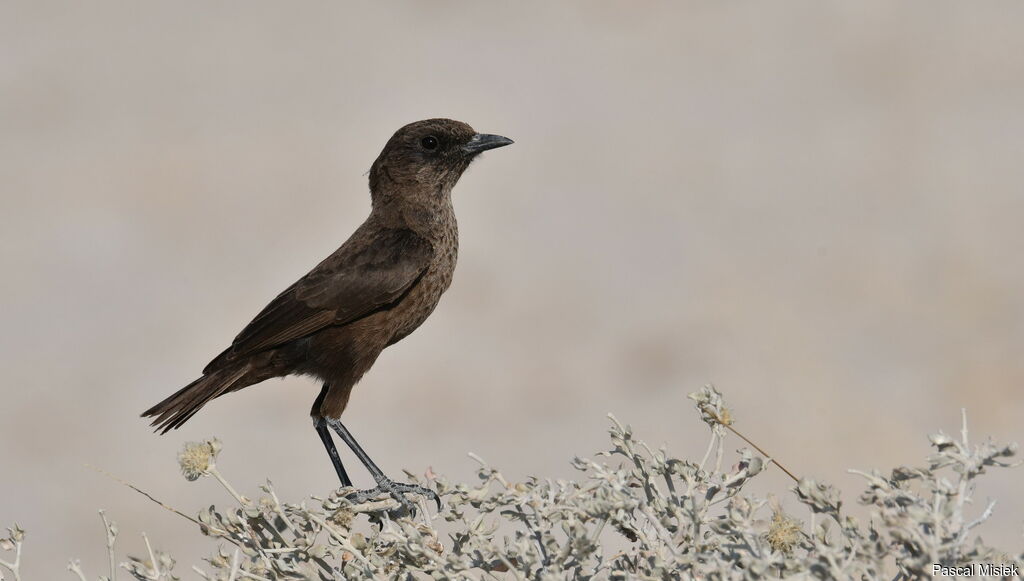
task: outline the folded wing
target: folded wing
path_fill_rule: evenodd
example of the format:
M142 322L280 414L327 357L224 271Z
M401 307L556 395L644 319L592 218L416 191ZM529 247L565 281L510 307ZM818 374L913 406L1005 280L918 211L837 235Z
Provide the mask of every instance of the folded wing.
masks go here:
M390 306L403 296L426 272L434 252L431 245L413 231L406 229L391 229L376 232L372 238L364 240L357 233L337 251L273 300L239 334L228 349L209 364L203 373L209 373L252 354L308 336L328 326L346 324Z

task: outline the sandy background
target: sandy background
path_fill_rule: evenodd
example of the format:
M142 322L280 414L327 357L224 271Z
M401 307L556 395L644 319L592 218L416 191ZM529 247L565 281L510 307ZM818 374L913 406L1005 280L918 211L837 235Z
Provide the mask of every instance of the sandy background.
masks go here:
M63 579L65 559L77 555L95 576L104 562L98 507L120 524L124 549L139 552L141 530L178 557L184 578L208 549L188 524L82 466L103 466L189 513L225 497L213 481L184 482L174 456L181 443L217 434L226 446L219 466L245 492L269 476L287 499L330 490L336 478L306 415L319 386L301 378L270 382L213 403L178 433L157 438L136 415L192 378L270 298L338 246L368 212L365 171L395 128L423 117L450 116L517 140L475 164L454 192L463 245L454 284L426 326L384 354L353 396L346 423L387 470L433 468L458 479L472 478L471 450L505 468L509 475L568 476L570 456L603 448L609 410L638 427L639 436L698 458L708 440L685 395L711 381L725 392L741 427L796 471L855 490L860 482L844 470L922 462L930 430L957 431L960 407L968 407L975 435L1024 440L1024 107L1024 5L1014 2L629 3L244 3L60 3L19 1L0 4L0 459L0 525L16 521L29 531L25 573L35 579ZM1010 550L1021 548L1024 471L998 473L977 496L1001 500L984 536ZM785 490L787 479L774 470L759 481L760 490Z

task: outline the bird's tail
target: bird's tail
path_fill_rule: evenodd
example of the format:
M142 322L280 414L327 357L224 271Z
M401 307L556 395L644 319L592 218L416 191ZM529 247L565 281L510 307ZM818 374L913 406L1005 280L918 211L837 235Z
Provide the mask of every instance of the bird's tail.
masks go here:
M151 424L162 434L181 426L209 401L226 393L240 389L252 382L242 382L250 370L248 366L225 368L206 374L141 414L144 417L155 417Z

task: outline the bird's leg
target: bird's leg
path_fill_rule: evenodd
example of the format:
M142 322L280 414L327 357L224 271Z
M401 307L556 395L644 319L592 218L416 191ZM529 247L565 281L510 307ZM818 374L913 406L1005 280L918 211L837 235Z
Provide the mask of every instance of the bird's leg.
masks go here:
M397 483L387 477L369 457L347 429L337 418L324 418L324 422L333 429L348 446L364 465L374 478L377 484L376 488L355 492L348 497L355 502L360 503L387 494L402 504L410 514L415 512L414 505L403 495L408 494L417 494L431 498L435 501L439 511L441 507L441 499L435 491L421 486L403 483Z
M342 487L352 487L352 482L345 469L341 461L339 454L326 424L323 418L313 418L315 428L321 439L327 451L340 480Z

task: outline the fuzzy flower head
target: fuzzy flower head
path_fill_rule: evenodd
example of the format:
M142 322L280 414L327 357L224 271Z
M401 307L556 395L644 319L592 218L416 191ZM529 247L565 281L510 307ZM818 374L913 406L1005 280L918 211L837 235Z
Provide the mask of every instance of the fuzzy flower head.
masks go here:
M179 465L183 474L187 480L193 481L208 474L215 465L215 459L221 449L220 441L215 438L204 442L189 442L185 444L178 456Z
M779 552L789 555L800 540L801 536L801 524L788 516L779 509L773 515L769 529L765 537L772 549Z

